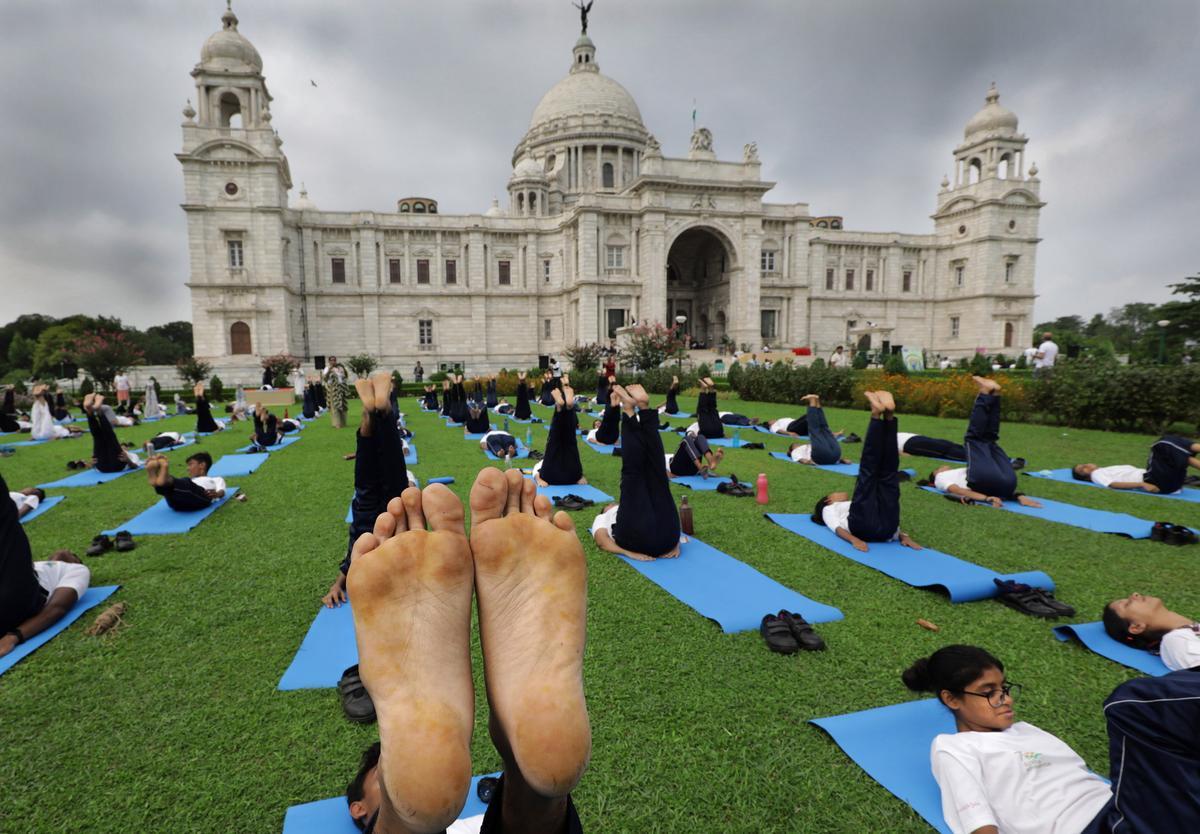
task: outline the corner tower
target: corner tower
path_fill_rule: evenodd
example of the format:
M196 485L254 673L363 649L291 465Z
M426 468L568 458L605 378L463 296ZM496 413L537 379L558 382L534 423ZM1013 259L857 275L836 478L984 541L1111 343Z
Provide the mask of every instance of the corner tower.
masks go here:
M1018 131L1018 116L999 104L999 93L993 83L986 94L984 107L966 123L963 142L954 150L955 170L953 181L944 176L933 217L940 253L933 289L937 304L932 338L938 352L962 356L981 348L990 353L1015 354L1030 343L1033 320L1035 260L1040 210L1043 206L1036 164L1023 174L1027 137Z
M253 45L238 30L238 19L228 3L219 30L207 39L191 75L195 82L195 105L189 100L184 110L182 151L176 155L184 172L184 208L188 226L192 315L196 356L256 366L258 356L289 351L288 336L289 297L283 222L291 176L281 139L271 126L270 97L262 70L262 59Z

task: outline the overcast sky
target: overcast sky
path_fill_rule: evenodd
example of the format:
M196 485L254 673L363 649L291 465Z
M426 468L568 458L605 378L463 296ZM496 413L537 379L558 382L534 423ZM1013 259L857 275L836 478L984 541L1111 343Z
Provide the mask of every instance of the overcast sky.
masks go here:
M1166 284L1200 271L1200 2L1164 0L904 0L595 0L590 29L601 70L628 88L668 157L687 154L693 98L721 159L740 160L743 143L757 141L772 202L809 202L813 214L841 214L850 230L929 232L939 180L953 168L951 153L993 79L1030 140L1025 160L1038 163L1044 201L1037 269L1037 319L1100 312L1127 302L1167 300ZM194 93L190 71L206 38L219 28L224 0L1 0L0 22L0 324L22 313L104 313L142 327L190 316L181 171L176 159L184 101ZM274 118L296 182L322 209L394 211L397 197L435 197L443 213L478 212L504 193L512 154L541 95L565 74L580 21L569 0L343 0L234 0L242 31L262 53Z

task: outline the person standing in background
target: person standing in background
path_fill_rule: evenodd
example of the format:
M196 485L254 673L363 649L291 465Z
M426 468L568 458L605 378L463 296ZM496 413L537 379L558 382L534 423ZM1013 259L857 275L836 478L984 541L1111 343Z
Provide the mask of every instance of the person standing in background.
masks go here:
M331 417L331 423L334 428L341 428L345 426L347 407L347 398L346 385L347 373L345 367L340 364L335 356L330 356L322 375Z
M1053 369L1059 350L1058 345L1054 342L1052 333L1048 331L1043 334L1043 340L1034 355L1035 359L1035 375L1044 375Z
M838 368L845 367L847 363L843 347L844 346L838 345L830 357L828 365L833 368Z

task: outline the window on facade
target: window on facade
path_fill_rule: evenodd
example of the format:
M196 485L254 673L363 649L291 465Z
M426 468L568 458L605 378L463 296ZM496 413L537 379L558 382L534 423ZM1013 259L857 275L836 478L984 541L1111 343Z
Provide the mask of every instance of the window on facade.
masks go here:
M760 311L761 327L761 337L765 340L773 340L777 337L778 311L765 309Z
M389 259L388 265L389 273L389 282L393 284L397 284L401 283L401 261L398 259Z
M912 272L906 269L902 274L902 292L911 292L912 288Z
M1005 265L1005 283L1012 283L1014 276L1014 262L1008 261Z
M961 265L955 266L955 284L958 288L964 286L965 268Z
M960 325L960 317L955 316L950 318L951 328L951 337L956 339L959 335Z
M865 271L865 288L868 292L874 290L875 276L875 272L872 268Z
M552 323L551 319L543 319L543 337L547 339L551 338L551 333Z
M429 259L418 259L416 263L417 271L417 284L429 284L430 280Z
M826 290L831 291L835 289L835 271L832 267L826 270Z
M612 269L624 268L624 247L617 245L610 245L606 247L606 267Z
M1009 348L1013 346L1014 340L1014 325L1010 322L1006 322L1004 329L1004 347Z
M616 333L617 329L624 326L626 313L626 309L607 309L607 338L611 339L616 338Z
M845 272L845 290L849 291L854 289L855 279L855 269L847 269Z
M230 353L236 355L246 355L251 353L251 335L249 326L244 322L239 321L232 324L230 330Z
M445 283L448 285L455 285L457 282L457 276L456 272L457 262L453 259L449 259L445 261Z
M229 268L242 268L244 265L243 241L239 240L227 240Z
M551 279L551 260L543 260L542 264L543 266L543 277L545 283L549 283Z
M425 347L432 346L433 342L433 320L422 319L418 321L419 339L419 345Z
M763 250L761 253L761 271L771 273L775 272L776 252L771 250Z
M345 258L331 258L331 277L332 283L337 283L344 284L346 281L345 266Z
M503 285L511 285L511 270L510 261L503 260L498 262L498 284Z
M602 187L607 188L614 188L614 171L612 163L604 163L602 170Z

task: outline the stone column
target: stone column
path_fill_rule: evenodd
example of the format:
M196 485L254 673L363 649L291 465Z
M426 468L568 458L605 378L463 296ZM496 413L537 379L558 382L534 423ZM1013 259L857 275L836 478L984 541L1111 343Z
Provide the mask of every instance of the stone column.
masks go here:
M643 216L640 241L642 298L640 306L641 315L638 319L639 323L652 321L665 322L667 314L667 283L666 279L667 247L665 228L665 215L661 212L650 212Z
M618 145L616 148L617 154L617 164L615 170L614 186L618 191L623 186L623 179L624 157L624 148Z
M596 158L595 169L595 175L596 179L593 186L594 190L599 190L603 187L602 166L602 145L598 144L595 147Z

